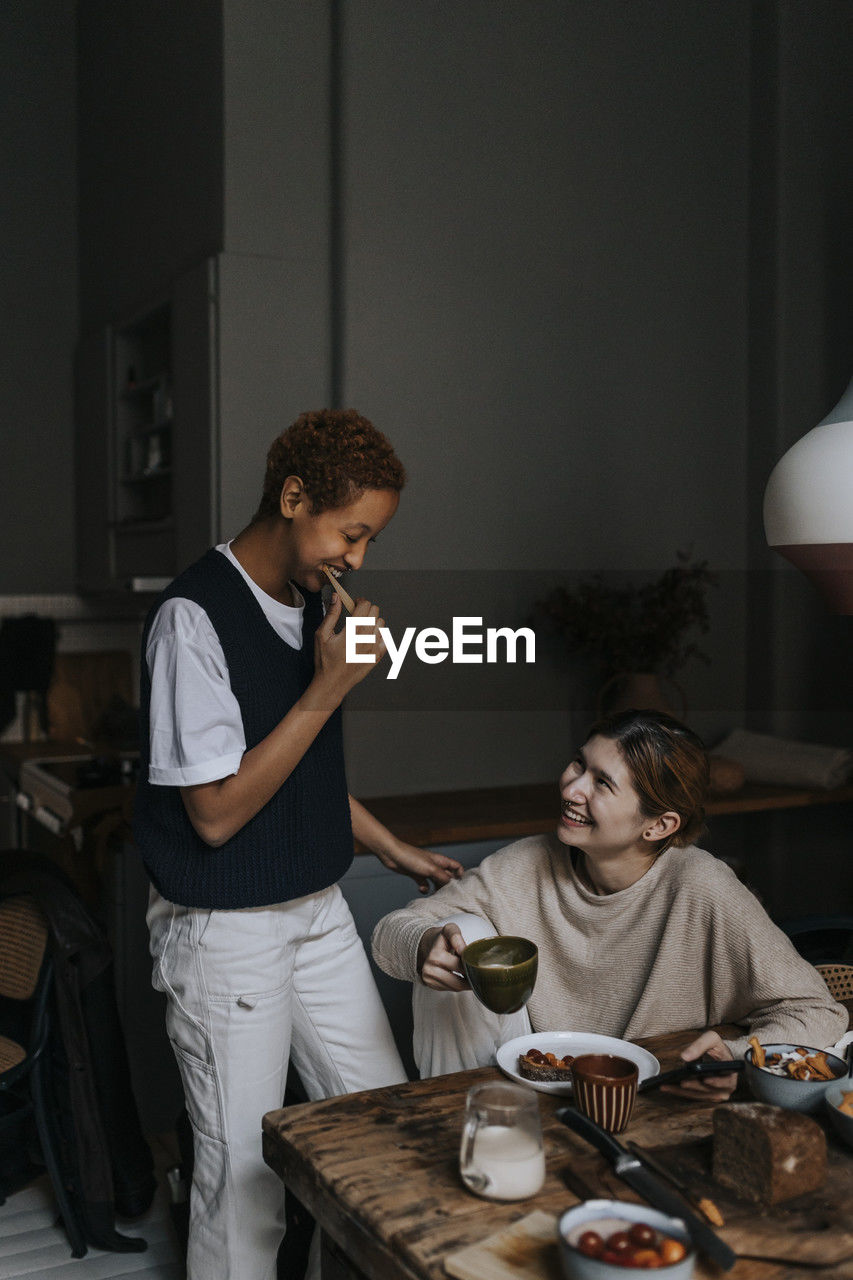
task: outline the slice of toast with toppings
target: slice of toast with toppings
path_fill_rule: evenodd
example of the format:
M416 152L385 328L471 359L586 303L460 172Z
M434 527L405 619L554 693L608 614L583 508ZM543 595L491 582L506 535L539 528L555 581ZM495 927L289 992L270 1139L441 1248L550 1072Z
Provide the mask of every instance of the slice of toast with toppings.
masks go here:
M543 1053L532 1047L527 1053L519 1055L518 1070L522 1077L531 1081L567 1083L571 1081L571 1068L573 1056L569 1055L559 1058L551 1052Z

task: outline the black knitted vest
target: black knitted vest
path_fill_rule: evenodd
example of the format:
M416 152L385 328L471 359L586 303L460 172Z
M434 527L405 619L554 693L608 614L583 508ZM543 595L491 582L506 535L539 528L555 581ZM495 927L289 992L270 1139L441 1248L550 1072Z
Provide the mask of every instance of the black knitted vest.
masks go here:
M241 710L247 751L268 735L301 696L313 677L314 634L323 617L320 593L305 592L302 647L298 652L277 635L240 572L214 548L172 582L150 612L144 629L141 666L140 745L141 764L134 815L134 836L153 884L165 899L184 906L231 909L269 905L302 897L336 883L353 859L353 841L344 766L340 707L334 712L286 781L260 812L219 849L207 845L191 826L178 788L148 783L150 683L144 651L156 609L167 599L177 597L193 600L205 610L221 643L228 668L231 687Z

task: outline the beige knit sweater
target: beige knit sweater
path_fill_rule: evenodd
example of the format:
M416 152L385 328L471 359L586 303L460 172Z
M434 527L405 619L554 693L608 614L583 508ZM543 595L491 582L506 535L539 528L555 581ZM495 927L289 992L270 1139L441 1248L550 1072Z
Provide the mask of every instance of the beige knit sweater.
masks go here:
M525 838L490 856L461 879L386 916L375 928L372 941L375 962L391 976L415 981L418 943L425 929L461 911L485 917L498 933L525 935L539 945L539 975L528 1008L534 1030L581 1030L631 1039L731 1022L744 1026L744 1036L727 1042L737 1057L745 1050L750 1033L765 1043L792 1042L822 1048L835 1042L847 1029L847 1010L830 997L820 975L798 953L728 866L700 848L670 849L631 887L605 896L594 895L576 876L568 850L553 835Z

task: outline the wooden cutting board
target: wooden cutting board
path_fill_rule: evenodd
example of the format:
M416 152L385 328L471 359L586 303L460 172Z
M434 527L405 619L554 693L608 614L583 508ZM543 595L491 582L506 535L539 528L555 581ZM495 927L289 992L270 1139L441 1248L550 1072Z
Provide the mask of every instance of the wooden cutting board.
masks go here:
M528 1214L517 1222L477 1243L466 1247L448 1256L444 1263L445 1271L456 1280L563 1280L557 1242L557 1216L538 1210Z
M834 1267L853 1258L853 1159L847 1149L836 1145L830 1136L828 1140L828 1174L826 1183L820 1190L762 1209L738 1200L711 1176L712 1140L708 1138L655 1150L653 1154L692 1188L701 1188L717 1203L727 1226L718 1232L739 1255L771 1258L820 1267Z
M483 1240L446 1257L444 1267L447 1274L457 1280L565 1280L558 1245L558 1216L541 1211L533 1211L512 1225L497 1232ZM718 1280L725 1274L714 1266L697 1259L693 1280ZM774 1267L761 1272L761 1280L784 1280L784 1274ZM735 1269L730 1275L735 1280L740 1276L747 1280L747 1273ZM749 1280L758 1280L757 1272L749 1271ZM626 1277L636 1273L626 1270Z
M779 1225L771 1220L757 1224L754 1217L748 1228L733 1221L717 1233L739 1254L739 1261L730 1275L733 1280L749 1277L753 1280L783 1280L804 1275L803 1266L819 1280L849 1280L853 1275L853 1233L839 1227L821 1229L814 1216L809 1219L818 1229L814 1236L804 1224L795 1238L780 1231ZM447 1256L444 1263L445 1272L456 1280L564 1280L558 1250L558 1220L555 1215L535 1210L513 1224L476 1243ZM717 1280L725 1273L699 1257L694 1273L694 1280ZM674 1147L660 1151L661 1157L672 1157ZM626 1199L627 1186L621 1183L622 1191L616 1198ZM814 1212L801 1207L793 1213L810 1215ZM708 1179L719 1199L724 1198L715 1184ZM683 1163L686 1171L692 1168L692 1157Z

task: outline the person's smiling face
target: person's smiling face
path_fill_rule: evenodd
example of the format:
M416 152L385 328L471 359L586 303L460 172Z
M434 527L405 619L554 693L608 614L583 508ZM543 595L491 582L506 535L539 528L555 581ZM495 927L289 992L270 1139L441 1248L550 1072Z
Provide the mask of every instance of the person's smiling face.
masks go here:
M288 506L286 484L282 499L282 511L292 522L292 566L289 576L312 592L320 590L327 580L322 568L323 563L342 572L359 569L364 560L368 544L385 528L397 510L399 494L389 489L364 490L347 506L311 514L310 505L304 492L300 501Z
M561 813L557 834L561 842L590 854L600 853L612 855L620 852L651 851L653 847L643 836L653 822L641 810L630 772L616 741L596 735L586 742L560 778Z

